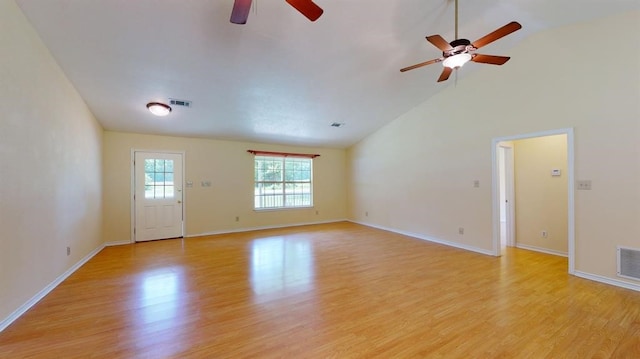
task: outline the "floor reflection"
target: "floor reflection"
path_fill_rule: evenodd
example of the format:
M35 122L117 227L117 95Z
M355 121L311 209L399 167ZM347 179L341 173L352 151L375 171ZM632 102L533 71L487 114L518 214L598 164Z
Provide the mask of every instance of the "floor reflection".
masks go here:
M143 310L144 321L147 323L159 320L169 319L175 316L178 306L178 273L170 269L163 269L144 274L146 275L142 280L141 291L142 291L140 299Z
M139 277L138 308L134 317L137 330L134 331L136 336L136 347L148 355L158 352L169 354L179 349L176 344L182 331L179 329L185 320L184 305L184 297L182 285L182 270L178 267L168 267L146 272Z
M313 248L308 241L300 241L293 239L286 239L282 237L271 237L252 241L251 246L250 279L253 291L260 298L264 298L307 291L313 288L314 266Z

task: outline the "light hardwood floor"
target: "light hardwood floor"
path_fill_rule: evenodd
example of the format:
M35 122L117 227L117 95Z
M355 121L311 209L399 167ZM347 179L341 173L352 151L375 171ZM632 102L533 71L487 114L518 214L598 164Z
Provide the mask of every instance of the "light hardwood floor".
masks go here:
M0 334L0 358L460 358L640 358L640 293L569 276L565 258L510 248L506 256L497 259L350 223L318 225L107 247Z

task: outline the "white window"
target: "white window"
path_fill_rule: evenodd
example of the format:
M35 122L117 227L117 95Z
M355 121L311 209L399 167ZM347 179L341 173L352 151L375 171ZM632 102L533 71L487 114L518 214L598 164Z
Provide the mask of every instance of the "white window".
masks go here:
M174 198L174 167L173 160L167 159L145 159L144 165L145 177L145 199L154 199Z
M254 209L296 208L313 206L312 183L312 167L313 159L304 157L279 156L265 155L255 155L255 161Z

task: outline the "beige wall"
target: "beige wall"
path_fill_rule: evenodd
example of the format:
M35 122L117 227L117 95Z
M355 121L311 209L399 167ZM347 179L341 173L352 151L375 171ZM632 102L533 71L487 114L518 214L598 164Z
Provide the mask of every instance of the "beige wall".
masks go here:
M492 250L492 170L491 139L563 128L575 128L575 179L592 179L592 191L575 191L576 271L614 280L627 281L616 276L616 244L640 248L640 186L640 42L636 40L640 29L640 12L631 13L548 31L523 40L506 54L513 59L501 68L471 63L478 71L464 75L455 86L451 80L443 91L349 149L349 214L354 220L468 246L484 251ZM613 63L606 61L607 51L593 44L606 44L609 49L625 49L624 56L617 56ZM459 235L457 228L465 226L465 235ZM480 188L473 188L474 179L480 180Z
M513 141L514 163L515 200L515 218L516 240L517 245L564 255L568 254L568 224L567 135L555 135ZM552 169L560 169L560 176L551 176ZM542 230L547 232L546 238L541 235Z
M185 179L194 183L193 188L185 188L185 228L187 236L274 226L341 220L346 219L346 151L339 149L294 147L205 139L143 135L105 131L104 144L104 237L107 242L130 241L131 211L131 149L185 151ZM255 212L253 208L253 155L246 153L248 149L272 151L321 154L314 161L314 208ZM204 180L211 181L212 187L203 187L199 184ZM239 222L234 221L236 217L240 218Z
M28 22L12 0L0 0L0 109L0 226L1 230L0 251L0 324L16 310L88 254L101 246L101 162L102 130ZM71 246L71 256L66 255L66 246Z

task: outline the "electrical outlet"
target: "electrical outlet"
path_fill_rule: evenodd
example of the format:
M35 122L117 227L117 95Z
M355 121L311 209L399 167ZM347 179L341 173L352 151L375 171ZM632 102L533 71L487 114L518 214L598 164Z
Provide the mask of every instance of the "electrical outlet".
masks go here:
M365 214L366 217L368 217L368 211L366 211Z
M316 215L319 215L319 211L317 209L315 212Z
M68 245L66 248L67 255L68 257L71 253L71 249Z
M577 189L580 190L591 190L591 180L578 180L577 183Z
M541 231L541 237L544 238L548 238L548 232L546 230L542 230L544 231Z
M475 188L479 188L480 186L480 181L478 180L474 180L473 183L473 187Z
M464 235L464 229L463 227L459 227L458 232L460 235Z
M235 219L236 222L239 222L239 216L236 216Z

